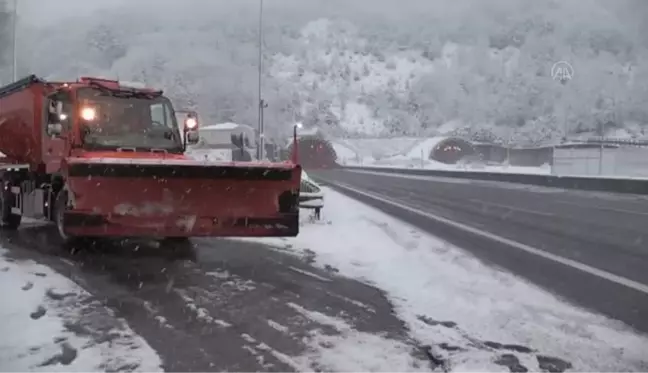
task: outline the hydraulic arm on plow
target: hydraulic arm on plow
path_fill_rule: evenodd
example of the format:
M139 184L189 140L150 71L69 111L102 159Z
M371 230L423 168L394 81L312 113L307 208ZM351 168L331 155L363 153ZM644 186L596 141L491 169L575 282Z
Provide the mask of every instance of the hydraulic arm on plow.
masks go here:
M0 224L7 229L17 229L23 217L48 219L55 223L64 242L91 237L143 237L160 239L199 236L297 236L299 216L298 199L301 174L301 167L293 162L275 164L246 162L208 162L191 159L184 154L187 145L198 142L198 119L195 113L187 112L182 128L178 124L173 106L162 92L104 79L82 78L75 82L47 82L32 75L0 89L0 151L7 156L0 164Z

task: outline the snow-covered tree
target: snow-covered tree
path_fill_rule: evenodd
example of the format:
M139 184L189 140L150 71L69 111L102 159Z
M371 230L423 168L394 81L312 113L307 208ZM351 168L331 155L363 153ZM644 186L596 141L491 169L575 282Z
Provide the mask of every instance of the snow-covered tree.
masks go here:
M269 105L264 110L267 130L275 136L285 136L295 120L342 134L357 134L374 122L372 135L427 134L448 121L462 121L465 136L499 141L503 138L529 142L559 140L565 135L623 127L627 121L648 127L648 21L648 6L644 0L523 1L499 0L408 1L407 6L395 0L314 1L278 0L266 3L263 55L262 97ZM21 52L30 70L47 77L72 78L84 73L140 80L164 89L179 106L193 105L207 121L234 121L255 125L258 113L258 56L257 1L209 2L202 0L169 1L162 6L153 0L141 0L66 22L66 28L55 25L29 31L29 46ZM565 84L557 83L550 74L553 63L567 60L574 68L574 78ZM366 118L347 108L366 106L369 110ZM0 32L0 57L7 50L2 48L4 32ZM0 7L0 28L4 18Z
M98 24L86 35L88 59L92 61L94 65L100 68L109 69L111 68L113 63L126 55L127 50L123 42L113 29L105 24Z

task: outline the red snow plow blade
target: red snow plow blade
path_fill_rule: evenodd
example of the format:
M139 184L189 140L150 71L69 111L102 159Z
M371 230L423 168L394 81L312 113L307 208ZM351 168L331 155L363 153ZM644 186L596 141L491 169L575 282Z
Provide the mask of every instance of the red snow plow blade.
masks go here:
M299 233L299 211L298 204L301 166L292 164L263 164L208 163L190 160L120 159L71 158L66 161L68 196L74 206L65 213L63 220L65 233L76 236L153 237L238 236L255 236L294 237Z

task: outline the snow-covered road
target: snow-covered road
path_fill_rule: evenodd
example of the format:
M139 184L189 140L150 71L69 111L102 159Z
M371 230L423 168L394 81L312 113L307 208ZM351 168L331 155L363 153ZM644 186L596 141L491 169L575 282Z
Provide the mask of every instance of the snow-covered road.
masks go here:
M99 299L94 298L75 283L47 267L28 260L17 260L6 257L7 251L0 248L0 293L3 299L0 303L0 371L41 371L46 372L59 371L63 372L78 371L160 371L161 361L156 352L140 337L133 332L123 320L115 316L114 312L105 307Z
M102 245L73 253L64 252L50 243L56 233L51 227L34 224L27 224L16 232L0 232L0 245L7 248L7 267L11 266L16 285L11 288L17 293L28 280L14 265L29 263L46 275L37 298L32 302L19 297L22 313L6 307L6 312L28 319L21 327L39 332L29 314L42 303L49 310L46 315L60 315L51 330L41 335L42 340L23 344L7 338L1 342L17 351L0 359L0 366L13 370L90 370L102 364L87 348L93 345L86 330L99 330L96 340L114 344L115 335L106 327L120 321L123 329L127 324L160 355L157 362L141 359L137 349L130 351L111 350L102 355L109 367L124 363L123 370L154 370L159 363L165 371L309 371L316 369L340 371L427 371L438 365L430 361L423 347L411 340L380 290L365 284L338 276L335 271L313 267L308 259L303 260L285 249L234 240L194 239L195 249L188 252L164 252L149 244ZM73 340L69 336L69 350L76 349L78 367L72 368L52 359L53 367L37 367L52 354L17 363L16 359L26 355L34 344L60 343L59 335L66 332L67 317L83 321L84 330L72 327L71 335L80 330L81 334ZM64 282L59 291L66 294L65 312L56 313L58 306L42 296L57 282L46 282L51 277ZM87 317L90 312L83 301L88 296L100 316L110 308L119 319L109 314L103 317ZM86 290L82 290L47 267L72 279ZM106 356L114 356L123 360L114 362ZM81 365L81 356L91 360Z
M322 267L339 269L340 274L361 280L384 290L413 337L423 344L430 346L433 354L446 362L453 371L482 370L491 371L518 364L535 371L548 369L550 365L582 371L644 371L648 369L648 337L637 334L625 325L579 308L511 274L487 266L464 251L414 228L361 203L326 188L326 203L323 215L328 224L307 226L296 239L262 239L267 243L284 246L289 250L311 257Z
M0 370L146 370L223 370L426 371L434 370L457 371L644 371L648 369L648 339L619 323L574 306L516 276L485 265L466 252L365 205L325 188L326 200L321 222L304 221L299 238L211 240L197 238L195 252L173 258L152 248L114 248L101 252L62 253L47 245L50 228L29 225L15 233L0 233L0 244L6 247L0 267L0 288L10 302L1 306Z

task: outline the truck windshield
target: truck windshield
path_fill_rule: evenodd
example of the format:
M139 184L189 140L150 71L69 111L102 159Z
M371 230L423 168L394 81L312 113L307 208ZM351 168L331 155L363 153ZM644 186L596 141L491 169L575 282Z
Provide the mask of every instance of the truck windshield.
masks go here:
M79 110L79 116L84 147L90 149L105 149L132 148L146 150L158 149L173 152L182 152L182 140L177 122L170 101L162 96L157 97L109 91L91 88L86 88L78 90Z

